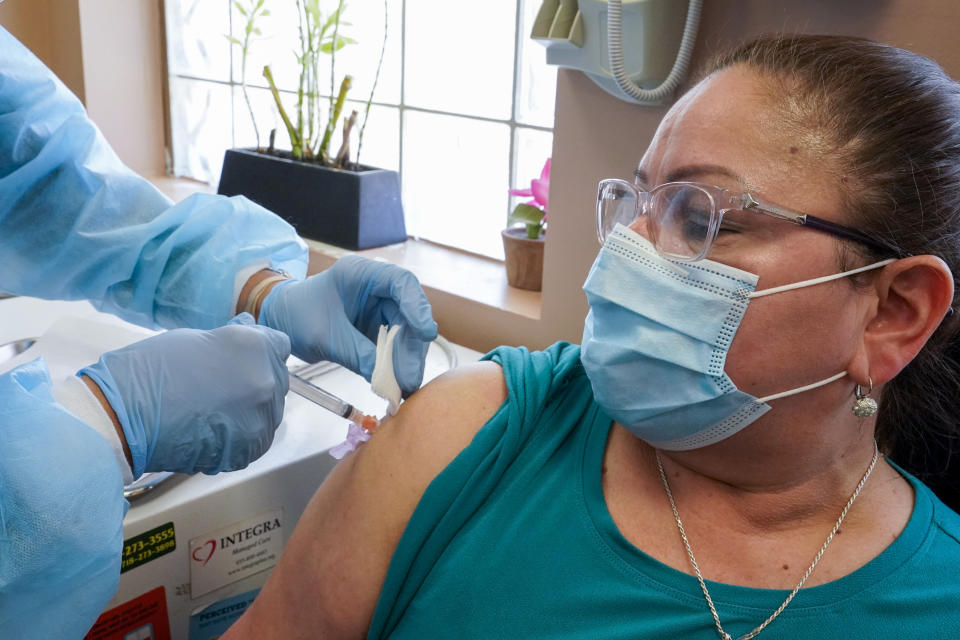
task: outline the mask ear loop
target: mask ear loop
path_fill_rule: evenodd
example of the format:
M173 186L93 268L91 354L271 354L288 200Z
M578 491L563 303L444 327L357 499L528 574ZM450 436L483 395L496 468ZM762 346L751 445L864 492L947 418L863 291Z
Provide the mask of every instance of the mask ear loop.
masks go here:
M819 284L842 278L859 273L883 267L897 261L897 258L891 258L869 265L855 269L839 273L798 282L783 285L750 293L748 297L752 299L790 290Z
M865 395L862 391L861 387L858 383L855 388L855 395L856 399L852 408L853 414L860 418L865 418L873 416L878 411L878 402L869 396L873 389L872 378L868 375L869 388Z
M792 289L799 289L802 287L812 287L813 285L828 282L866 271L870 271L884 267L897 261L900 258L888 258L860 268L811 279L798 282L794 282L751 293L749 298L760 298L784 291L789 291Z
M790 390L770 395L756 399L761 403L766 403L770 401L794 395L824 386L842 378L847 375L847 371L842 371L828 378L805 386Z

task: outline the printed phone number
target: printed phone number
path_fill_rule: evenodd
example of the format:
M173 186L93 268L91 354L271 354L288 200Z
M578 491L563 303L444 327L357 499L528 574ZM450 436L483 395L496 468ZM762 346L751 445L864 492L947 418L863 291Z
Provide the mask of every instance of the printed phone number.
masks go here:
M176 543L173 539L175 534L173 528L170 528L149 536L143 539L136 540L124 546L123 557L127 558L138 552L159 552L167 550Z
M148 548L135 555L129 555L125 552L121 565L121 570L145 562L154 556L159 555L171 550L175 545L175 541L171 541L159 545L154 548Z

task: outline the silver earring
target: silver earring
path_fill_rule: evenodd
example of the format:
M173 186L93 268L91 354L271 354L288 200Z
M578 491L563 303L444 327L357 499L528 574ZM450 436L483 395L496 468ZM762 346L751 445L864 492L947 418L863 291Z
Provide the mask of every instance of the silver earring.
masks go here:
M853 414L858 417L865 418L873 416L878 411L878 403L869 395L873 389L872 380L868 375L869 388L867 392L863 393L860 384L856 385L855 393L856 399L852 408Z

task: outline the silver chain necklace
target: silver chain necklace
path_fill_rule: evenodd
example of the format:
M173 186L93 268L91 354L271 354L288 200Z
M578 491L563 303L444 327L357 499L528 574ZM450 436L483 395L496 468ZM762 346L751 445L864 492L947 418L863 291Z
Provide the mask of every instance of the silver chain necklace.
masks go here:
M871 462L859 483L846 504L832 530L797 585L778 608L763 622L751 631L738 639L749 640L755 637L769 625L789 604L805 583L822 557L830 543L840 528L843 521L874 469L879 455L877 443L874 439L874 454ZM695 573L706 601L714 620L716 628L722 640L733 640L732 636L723 629L719 617L692 550L681 520L668 482L663 468L659 451L655 450L657 466L691 565Z

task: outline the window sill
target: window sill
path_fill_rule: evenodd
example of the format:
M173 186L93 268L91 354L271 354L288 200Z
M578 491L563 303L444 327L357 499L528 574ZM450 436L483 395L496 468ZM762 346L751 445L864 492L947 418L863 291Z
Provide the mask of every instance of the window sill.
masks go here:
M147 179L169 198L175 202L178 202L196 193L216 193L216 187L207 183L187 178L177 178L169 176L154 176Z
M435 316L447 337L462 345L484 352L500 344L516 344L530 342L529 338L514 333L520 331L529 334L541 317L541 292L523 290L508 286L503 262L428 242L412 238L402 243L355 252L366 257L383 260L408 269L417 276L433 305ZM214 193L216 187L201 182L162 176L150 178L151 182L175 202L197 192ZM316 273L328 267L339 258L354 252L307 238L310 254L309 273Z
M540 318L541 293L514 288L507 284L504 264L500 261L436 244L429 241L410 238L405 242L372 249L357 251L358 255L385 261L406 268L417 276L426 291L439 291L460 298L466 302L480 304L536 320ZM311 254L311 269L324 269L337 258L354 252L307 238Z

